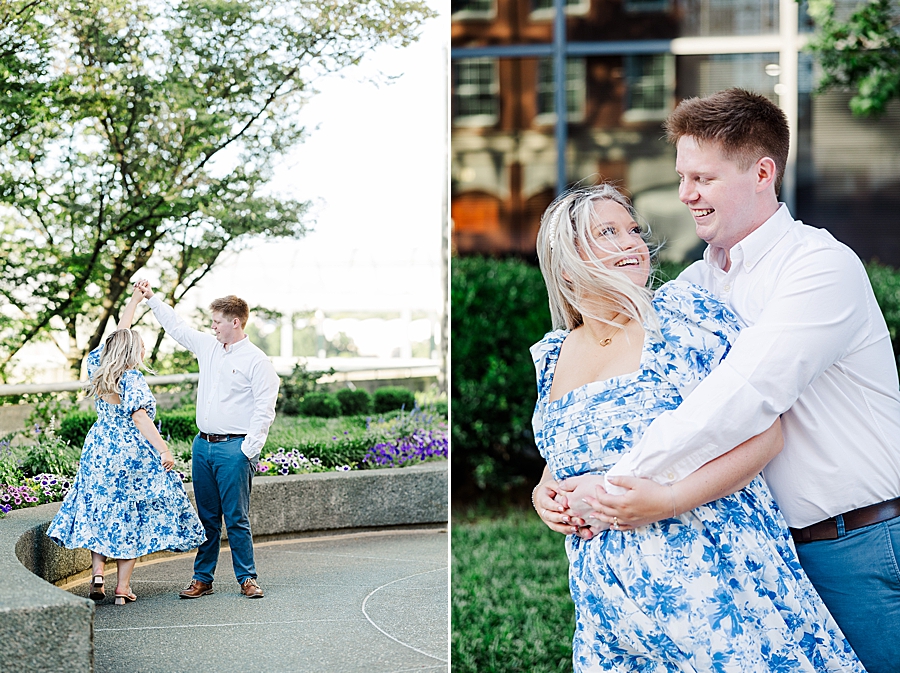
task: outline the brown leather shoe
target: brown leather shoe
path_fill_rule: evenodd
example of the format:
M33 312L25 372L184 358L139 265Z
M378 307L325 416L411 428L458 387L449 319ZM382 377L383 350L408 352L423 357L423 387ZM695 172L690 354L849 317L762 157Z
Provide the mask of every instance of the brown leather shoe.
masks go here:
M182 598L191 599L214 593L212 583L206 583L199 580L193 579L187 587L179 593L179 597Z
M261 598L265 595L259 586L256 580L252 578L248 578L242 585L241 590L242 594L250 598Z

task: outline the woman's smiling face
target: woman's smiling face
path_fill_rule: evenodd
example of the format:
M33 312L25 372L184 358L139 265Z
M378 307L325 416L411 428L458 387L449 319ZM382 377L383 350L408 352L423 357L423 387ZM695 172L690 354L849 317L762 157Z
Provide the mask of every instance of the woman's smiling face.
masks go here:
M650 255L648 246L642 235L640 225L636 223L628 210L618 203L608 200L597 200L594 205L594 215L590 231L585 233L593 254L605 268L624 272L637 286L646 286L650 271Z

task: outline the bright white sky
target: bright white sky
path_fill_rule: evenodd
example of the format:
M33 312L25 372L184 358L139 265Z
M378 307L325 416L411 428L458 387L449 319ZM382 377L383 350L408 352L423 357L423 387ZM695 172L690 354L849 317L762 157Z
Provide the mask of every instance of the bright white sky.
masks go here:
M445 15L428 21L418 42L404 49L381 48L373 52L362 64L317 82L318 93L303 110L297 122L307 128L310 136L281 163L272 184L274 193L315 202L315 232L299 240L256 241L250 249L231 255L186 297L182 306L206 305L214 298L233 293L246 299L251 306L258 305L284 312L304 310L427 310L439 313L442 301L441 272L441 213L442 185L446 179L447 39L449 32L446 3L430 0L431 7L442 6ZM377 85L365 80L379 73L399 77L391 83Z

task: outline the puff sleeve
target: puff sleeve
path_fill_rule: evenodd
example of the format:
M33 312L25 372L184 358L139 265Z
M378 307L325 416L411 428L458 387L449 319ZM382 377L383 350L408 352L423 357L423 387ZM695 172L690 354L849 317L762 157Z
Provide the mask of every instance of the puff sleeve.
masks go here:
M87 361L87 373L89 379L93 379L94 374L100 365L102 352L103 352L103 342L88 354Z
M537 400L532 420L532 426L535 440L538 450L543 454L543 415L542 411L548 400L552 383L552 373L559 354L562 343L568 334L567 330L556 330L545 335L543 339L530 347L530 351L536 371L537 385Z
M650 347L659 373L678 389L682 397L686 397L728 354L741 329L739 319L725 305L704 289L683 281L672 281L664 285L656 292L653 302L659 321L661 339L652 339Z
M123 373L120 383L121 409L129 416L139 409L144 409L152 420L155 416L156 402L143 375L136 370L128 370Z

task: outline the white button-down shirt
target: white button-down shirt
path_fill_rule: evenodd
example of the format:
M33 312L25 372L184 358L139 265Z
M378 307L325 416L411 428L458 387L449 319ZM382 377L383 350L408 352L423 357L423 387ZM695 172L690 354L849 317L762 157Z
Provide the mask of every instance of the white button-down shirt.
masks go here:
M200 369L197 403L196 422L199 429L208 434L246 434L242 444L242 451L249 458L259 454L266 440L269 428L275 417L275 406L280 380L267 356L246 337L226 348L212 335L192 329L167 305L155 295L147 301L159 323L171 337L197 357Z
M785 205L730 251L731 267L726 273L724 251L708 248L703 260L692 265L679 278L705 287L730 307L746 325L725 360L692 392L678 409L666 413L653 422L639 443L608 472L651 477L663 484L682 479L700 466L768 428L781 413L785 448L764 470L764 476L790 527L803 527L841 513L900 496L900 396L897 369L888 331L864 268L856 254L825 231L794 221Z

